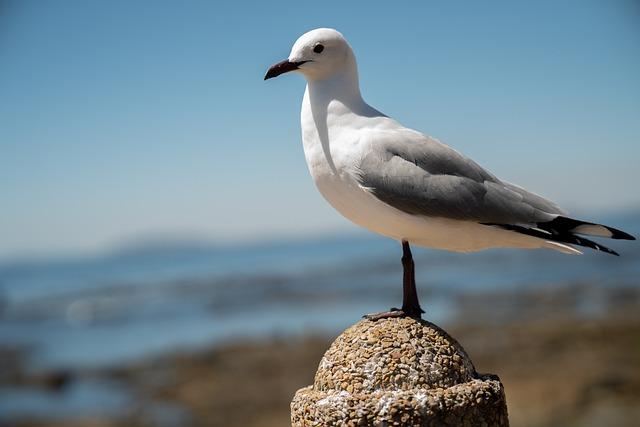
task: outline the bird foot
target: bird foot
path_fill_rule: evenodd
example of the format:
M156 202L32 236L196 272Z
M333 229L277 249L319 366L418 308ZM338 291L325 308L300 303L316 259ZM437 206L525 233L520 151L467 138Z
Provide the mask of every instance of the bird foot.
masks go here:
M394 318L409 317L419 319L421 319L421 315L424 311L419 308L413 312L407 311L393 307L388 311L384 312L374 313L364 315L363 318L373 321L390 318Z

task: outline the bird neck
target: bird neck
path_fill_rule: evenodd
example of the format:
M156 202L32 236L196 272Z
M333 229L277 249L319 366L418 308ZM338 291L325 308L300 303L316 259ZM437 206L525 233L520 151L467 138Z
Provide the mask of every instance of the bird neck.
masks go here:
M310 79L308 82L308 92L311 104L321 108L327 108L332 101L337 101L348 109L356 113L362 110L366 104L362 98L359 87L359 82L357 68L354 64L341 71L337 72L326 78L316 79Z
M320 148L327 165L333 176L340 176L335 165L331 151L330 128L337 123L342 122L344 117L363 113L369 108L363 100L359 89L357 69L355 66L346 68L343 72L333 73L329 77L321 79L317 78L309 79L303 103L302 116L303 142L305 143L305 154L308 155L307 150L315 151L307 147L315 146Z

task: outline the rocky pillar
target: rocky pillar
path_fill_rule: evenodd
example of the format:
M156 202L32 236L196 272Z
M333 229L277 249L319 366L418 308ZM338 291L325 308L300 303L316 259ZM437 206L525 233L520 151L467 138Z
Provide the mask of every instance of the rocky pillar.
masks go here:
M477 374L472 362L460 344L433 323L409 318L390 318L376 321L362 320L345 331L334 341L323 357L316 374L314 384L297 391L291 404L291 422L295 426L509 426L504 390L497 375Z

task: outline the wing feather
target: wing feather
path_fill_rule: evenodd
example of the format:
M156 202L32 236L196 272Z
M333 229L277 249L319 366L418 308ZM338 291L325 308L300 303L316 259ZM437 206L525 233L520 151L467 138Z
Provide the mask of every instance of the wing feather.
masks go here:
M542 221L548 221L563 213L554 203L514 185L503 182L475 162L436 140L413 131L402 132L376 133L375 139L368 141L370 148L360 160L357 169L357 178L360 184L382 201L400 210L411 214L481 222L516 224L531 224Z

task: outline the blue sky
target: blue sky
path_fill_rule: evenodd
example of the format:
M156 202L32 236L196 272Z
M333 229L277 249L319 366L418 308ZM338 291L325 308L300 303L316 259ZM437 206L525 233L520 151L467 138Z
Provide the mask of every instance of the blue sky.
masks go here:
M308 174L302 153L298 116L305 81L294 74L265 82L261 81L267 66L286 57L294 40L304 31L323 26L338 28L350 40L359 61L363 96L376 108L459 149L500 176L556 200L570 210L589 213L640 207L640 145L640 7L637 1L582 1L494 2L407 2L376 5L371 2L267 2L247 3L119 1L3 2L0 18L0 257L99 250L142 236L171 235L197 236L215 241L266 239L354 229L321 199Z

